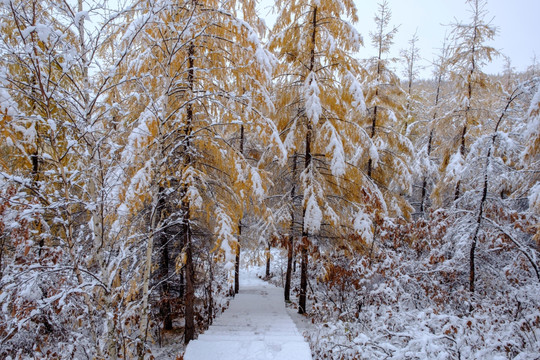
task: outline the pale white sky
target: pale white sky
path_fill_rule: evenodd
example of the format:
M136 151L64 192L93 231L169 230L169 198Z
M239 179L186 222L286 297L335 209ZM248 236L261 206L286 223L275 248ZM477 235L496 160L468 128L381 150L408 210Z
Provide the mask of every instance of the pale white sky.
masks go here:
M470 18L469 5L463 0L388 0L392 14L391 24L400 26L393 45L393 55L397 56L399 50L408 47L408 42L417 28L419 40L420 53L427 65L441 46L446 32L450 32L450 26L445 26L457 21L468 23ZM532 59L535 53L540 64L540 0L488 0L486 20L492 20L492 25L497 26L499 31L495 40L491 45L511 58L512 66L521 71L526 69L532 63ZM358 54L363 59L374 55L375 50L371 46L369 32L374 30L374 15L377 10L378 0L356 0L358 10L359 22L355 25L364 38L365 45ZM270 27L273 23L273 15L264 16L268 13L268 4L273 4L272 0L262 0L260 6L262 14ZM486 67L484 71L490 73L497 73L502 71L503 63L502 59L496 59L493 64ZM423 71L422 76L430 76L429 71Z

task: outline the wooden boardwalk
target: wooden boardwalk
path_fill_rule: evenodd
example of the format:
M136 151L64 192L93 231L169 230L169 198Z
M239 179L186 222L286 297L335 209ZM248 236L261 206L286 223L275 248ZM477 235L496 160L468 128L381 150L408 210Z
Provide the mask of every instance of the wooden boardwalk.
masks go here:
M207 331L189 343L184 356L185 360L283 360L311 360L312 358L309 346L286 311L283 298L283 289L275 287L257 278L253 274L242 273L239 294L231 301L230 306L214 323Z

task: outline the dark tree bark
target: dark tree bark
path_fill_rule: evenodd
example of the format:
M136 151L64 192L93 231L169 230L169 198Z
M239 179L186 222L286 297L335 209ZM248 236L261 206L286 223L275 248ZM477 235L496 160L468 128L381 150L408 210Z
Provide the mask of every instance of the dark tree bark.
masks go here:
M2 236L0 238L1 243L0 246L0 281L2 280L3 276L3 257L5 246L6 241L6 237Z
M194 339L195 332L194 317L194 271L192 249L191 238L189 226L186 224L184 228L185 232L186 254L186 268L185 275L186 279L185 300L185 324L184 343L187 344Z
M382 72L381 66L382 52L383 54L382 42L379 42L378 52L377 73L377 80L379 80ZM372 123L370 137L372 139L374 138L377 124L378 106L376 105L373 112ZM368 164L367 174L369 178L372 178L372 172L373 166L371 157L370 159L369 157ZM378 97L379 95L379 86L376 87L375 96ZM382 24L380 32L382 33Z
M299 306L298 313L302 314L306 313L306 304L307 282L308 256L309 233L305 228L305 224L306 208L304 204L303 213L302 235L301 254L301 278L299 298ZM305 168L307 169L311 166L311 126L308 126L308 131L306 135L306 151Z
M305 228L305 224L306 208L304 204L303 213L302 235L301 254L301 280L299 298L299 306L298 313L302 314L306 313L306 304L307 282L308 256L308 251L307 247L309 243L309 232ZM306 135L306 149L305 168L308 169L312 166L311 161L311 132L312 130L310 125L308 125L308 131Z
M170 298L170 284L168 280L170 261L168 244L169 240L166 231L161 230L159 234L161 251L159 274L160 272L161 289L160 314L163 319L163 330L173 330L172 322ZM158 218L162 219L165 205L164 192L164 188L160 186L157 214Z
M185 269L183 266L179 273L179 298L182 298L183 300L185 293L185 279L184 272L185 274ZM185 244L181 243L181 248L184 248Z
M214 308L213 295L213 279L214 281L213 273L213 260L211 252L208 256L209 276L207 290L208 301L207 308L207 323L209 327L212 324L213 320L214 313L213 312Z
M284 298L286 302L290 302L290 291L292 272L293 253L294 241L294 237L291 233L288 238L288 245L287 266L286 275L284 289Z
M240 260L241 242L242 224L241 219L238 224L238 239L236 251L235 262L235 272L234 293L238 295L239 289L239 274ZM242 123L240 130L240 154L244 155L244 126Z
M301 266L301 278L298 313L302 314L306 313L307 276L308 262L308 251L307 247L309 243L309 233L305 228L306 205L304 204L303 209L302 232ZM308 119L307 129L305 143L305 169L309 172L312 165L311 143L312 135L312 126L310 120ZM309 71L312 72L315 66L315 50L316 40L317 18L317 7L314 7L312 23L313 28L311 36L312 45Z
M238 225L238 233L239 231L238 237L238 241L235 258L235 272L234 293L238 295L239 289L239 277L240 257L240 239L242 231L242 227L241 220Z
M303 244L301 252L301 281L300 288L299 305L298 314L304 314L308 311L306 310L307 286L307 275L308 259L307 244Z
M41 160L39 151L41 147L41 142L39 121L35 123L36 130L36 139L35 148L34 152L30 155L30 159L32 164L32 183L31 187L37 194L39 185L41 168ZM37 89L36 91L37 81L34 75L31 81L32 84L31 89L32 99L37 99ZM38 255L41 258L43 248L45 244L42 237L39 242L39 246ZM35 100L32 100L32 113L36 110L37 106Z
M299 298L299 306L298 313L302 314L306 313L306 304L307 282L308 254L307 248L309 241L309 232L305 228L305 224L306 208L304 204L303 213L302 235L301 254L301 278ZM311 166L311 126L308 126L308 131L306 135L306 149L305 168L307 169Z
M292 182L291 195L291 214L290 212L291 217L290 232L288 239L288 249L286 277L285 279L284 294L285 301L290 302L290 289L293 266L294 244L294 234L295 208L294 204L296 193L296 180L297 160L297 156L296 152L293 156Z
M461 137L460 152L460 153L463 158L465 157L466 145L465 141L467 130L467 126L466 124L463 128ZM455 189L454 200L458 200L461 194L461 180L458 180L457 184ZM465 110L468 112L469 110L470 109Z
M421 195L420 208L419 210L421 214L423 214L425 209L425 200L427 192L427 177L426 174L423 178L422 185L422 191ZM432 129L431 129L428 141L428 147L427 152L428 160L431 153L432 146L432 142L434 130Z
M375 135L376 123L377 118L378 106L375 106L372 120L372 124L371 129L370 138L373 139ZM367 173L368 177L372 178L372 170L373 166L371 157L368 161L368 166ZM378 87L376 90L376 95L378 95Z
M266 261L266 265L265 276L268 280L270 277L270 271L271 259L271 255L270 250L271 252L271 245L269 240L267 246Z
M187 189L183 189L185 190L182 202L183 225L184 243L186 254L185 276L186 280L185 297L185 326L184 341L186 345L194 338L195 333L194 318L194 272L192 248L191 238L190 217L190 205L189 201L186 197ZM185 162L186 166L190 164L190 144L191 130L193 118L193 108L191 103L187 105L186 114L185 143L186 152L185 153ZM190 91L193 92L194 80L194 67L195 45L191 43L188 50L188 73L187 78Z

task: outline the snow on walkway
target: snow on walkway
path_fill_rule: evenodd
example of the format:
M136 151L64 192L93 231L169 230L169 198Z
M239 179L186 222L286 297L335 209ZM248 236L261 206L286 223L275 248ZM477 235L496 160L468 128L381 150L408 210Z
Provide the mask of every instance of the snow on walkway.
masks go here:
M230 307L223 313L205 333L189 343L184 356L184 360L308 360L312 359L310 348L286 311L283 299L283 290L258 279L253 273L243 272L240 275L240 291L230 303Z

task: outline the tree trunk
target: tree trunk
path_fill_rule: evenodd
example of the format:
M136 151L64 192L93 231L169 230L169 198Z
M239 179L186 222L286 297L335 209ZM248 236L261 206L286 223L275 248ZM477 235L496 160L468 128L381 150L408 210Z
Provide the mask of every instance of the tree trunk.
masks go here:
M184 343L187 344L194 339L195 332L194 317L194 271L192 249L190 229L188 224L184 226L185 230L186 262L186 268L185 275L186 279L185 300L185 326Z
M1 238L0 236L1 241L0 248L0 281L2 280L3 276L3 257L5 245L6 237L2 236Z
M304 237L303 242L301 253L301 281L300 288L299 305L298 314L306 314L306 305L307 283L307 279L308 257L307 246L306 241L307 243L307 237Z
M266 279L268 279L270 278L270 274L271 256L271 245L269 241L267 245L266 256L266 268L265 275Z
M214 279L213 274L213 260L212 253L208 253L209 271L209 281L207 291L208 296L207 313L207 323L209 327L212 324L213 320L214 313L213 312L213 279Z
M186 268L182 267L179 272L179 277L180 275L179 282L179 298L183 299L185 294L185 279L184 272L185 274L185 269ZM181 245L181 249L182 248L186 245L182 243Z
M40 169L40 157L39 150L41 146L39 121L38 123L36 120L35 125L36 138L35 149L30 156L30 158L32 165L32 177L31 188L37 193L39 193ZM32 99L36 99L37 99L37 92L35 88L37 85L37 81L35 77L36 76L32 76L32 91L31 89ZM43 246L45 245L43 237L39 241L38 257L41 258ZM36 110L37 105L35 100L32 100L32 113ZM39 223L38 225L36 221L36 227L39 227Z
M487 198L488 182L488 176L487 169L489 165L491 153L491 147L489 147L486 163L486 167L484 177L484 184L482 193L482 197L480 202L476 226L475 230L471 244L470 252L469 265L470 269L469 274L469 289L471 296L474 295L475 289L475 252L477 244L479 232L481 225L483 213L484 206ZM472 302L470 305L470 311L472 311ZM495 138L495 135L492 137Z
M238 224L238 238L236 251L235 262L235 272L234 293L238 295L239 289L239 275L240 259L241 243L242 223L241 219ZM240 131L240 153L243 157L244 153L244 126L245 125L241 124Z
M187 192L187 184L185 184L182 205L184 240L184 244L186 251L186 255L185 276L186 280L185 297L185 326L184 341L186 345L194 338L195 333L194 316L194 272L192 248L191 238L190 217L190 203L186 196ZM185 147L188 151L185 152L185 167L189 166L191 162L189 153L190 145L191 129L193 118L193 108L191 103L188 103L186 110ZM187 78L190 91L193 92L194 78L194 66L195 46L191 42L188 52L188 74Z
M422 185L422 191L421 195L420 208L419 210L422 215L424 212L424 205L427 192L427 175L424 175ZM428 147L427 151L428 161L431 153L432 145L433 134L434 132L433 127L430 132L430 133L428 141Z
M305 228L306 205L304 203L303 210L302 237L301 260L301 280L299 298L299 306L298 313L302 314L306 313L306 304L307 282L307 273L308 263L307 248L309 241L309 232ZM308 125L308 131L306 135L306 149L305 168L308 169L312 166L311 161L311 127L312 126Z
M307 251L308 251L307 247L309 242L309 233L305 227L306 205L304 201L302 216L302 228L301 273L301 279L299 299L299 306L298 313L302 314L306 313L307 276L308 260ZM311 119L307 119L307 129L305 143L305 167L306 171L313 171L309 168L312 166L311 142L312 136L312 128ZM316 40L317 18L317 7L315 7L313 11L313 17L312 24L313 28L311 36L312 45L309 71L312 72L315 65L315 50Z
M173 326L172 325L171 306L170 301L170 284L168 280L169 272L169 267L170 261L169 261L168 238L166 234L161 233L160 236L161 240L160 244L162 249L161 254L160 265L161 291L160 314L163 319L163 330L172 330Z
M465 124L462 131L460 148L459 149L462 158L465 158L466 146L465 139L467 131L467 124ZM456 185L454 197L454 201L458 200L461 194L461 180L458 180L457 184ZM469 109L465 110L468 114L469 110Z
M235 261L235 271L234 290L234 294L238 294L239 290L239 277L240 257L240 240L242 229L241 220L238 225L238 233L239 231L238 237L238 241L236 250Z
M308 264L307 248L309 241L309 232L305 228L306 205L304 203L303 212L302 237L301 252L301 278L299 298L299 306L298 313L302 314L306 313L306 304L307 282L307 272ZM305 168L308 169L312 166L311 161L311 126L308 126L308 131L306 135L306 151Z
M294 241L294 226L295 216L294 212L295 208L294 204L296 193L295 195L296 185L297 154L295 153L293 156L292 188L291 191L291 214L290 233L288 239L288 247L287 266L285 282L284 291L284 295L285 301L290 302L290 290L292 271L293 263Z
M370 138L373 139L375 134L376 124L378 108L376 105L374 108L374 112L372 120L372 124ZM371 156L368 161L368 167L367 174L369 178L372 178L372 170L373 164L372 166L372 161ZM376 94L377 96L378 94L378 89L377 87Z
M284 291L284 298L286 302L290 302L290 289L292 272L293 252L294 240L294 236L290 233L288 240L288 247L287 266L285 282Z
M379 42L378 50L377 73L377 81L379 81L381 76L382 69L381 71L382 48L382 42ZM379 106L375 106L372 120L372 124L370 136L370 139L373 139L375 135L377 119L378 107ZM367 174L369 178L372 178L372 170L373 166L371 157L370 159L369 157L368 164ZM379 86L377 84L375 94L376 99L379 95ZM383 26L381 22L380 33L382 36Z

